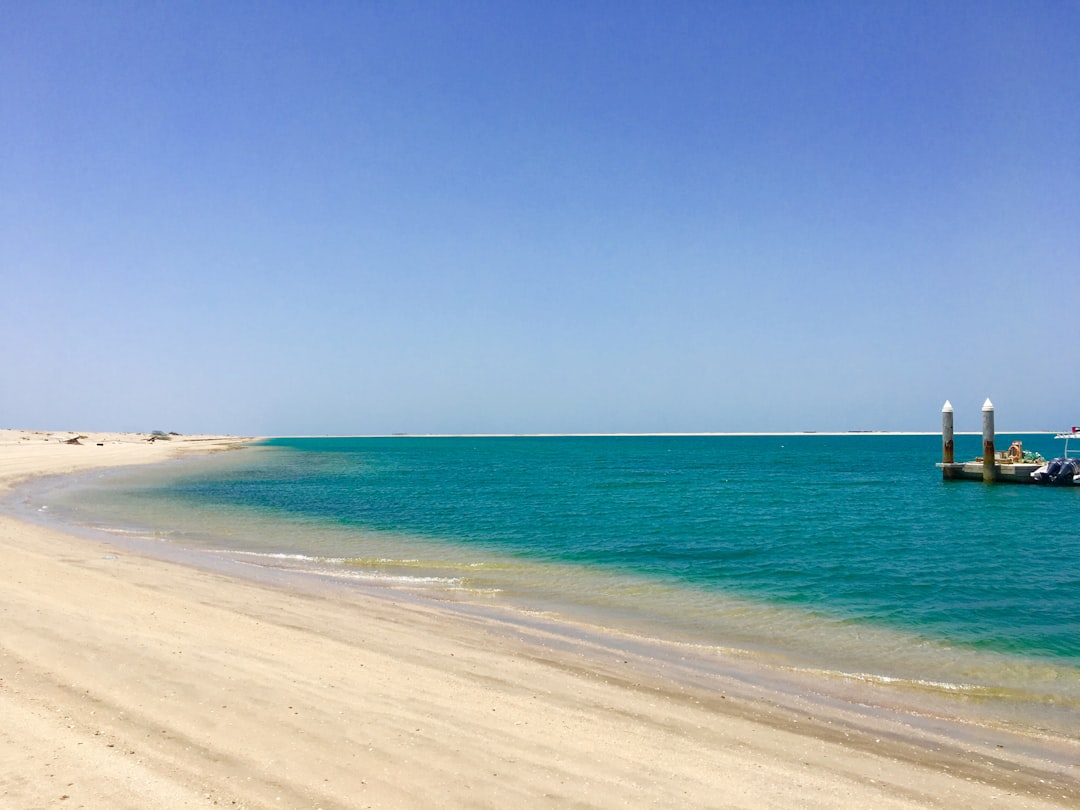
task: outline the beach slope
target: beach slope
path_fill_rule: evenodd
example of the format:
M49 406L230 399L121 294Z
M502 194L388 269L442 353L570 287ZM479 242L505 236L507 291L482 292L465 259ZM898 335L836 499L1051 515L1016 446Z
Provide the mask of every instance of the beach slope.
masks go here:
M1077 785L1016 760L913 746L909 740L855 734L813 718L782 715L752 701L669 681L626 660L544 640L544 636L419 601L359 593L278 587L151 558L7 516L0 518L0 808L175 808L464 808L553 807L1047 808L1077 805ZM0 488L30 476L159 461L186 453L228 449L238 441L227 437L179 437L151 443L146 435L88 434L77 446L60 443L71 435L1 431Z

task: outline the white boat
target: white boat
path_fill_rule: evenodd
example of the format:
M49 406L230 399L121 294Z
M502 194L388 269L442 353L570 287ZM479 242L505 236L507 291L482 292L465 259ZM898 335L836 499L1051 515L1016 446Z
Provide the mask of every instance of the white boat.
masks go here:
M1062 456L1056 457L1032 472L1030 477L1039 483L1049 485L1080 485L1080 451L1074 450L1070 457L1069 444L1070 440L1080 441L1080 428L1074 426L1070 432L1063 432L1055 435L1054 439L1061 439L1065 441L1065 446Z

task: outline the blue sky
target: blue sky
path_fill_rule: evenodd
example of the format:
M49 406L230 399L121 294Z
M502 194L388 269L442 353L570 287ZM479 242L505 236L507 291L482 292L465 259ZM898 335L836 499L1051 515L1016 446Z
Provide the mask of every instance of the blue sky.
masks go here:
M361 3L5 3L0 38L0 336L5 347L0 427L290 434L417 432L557 432L935 430L946 397L956 408L957 429L978 430L983 398L995 401L999 429L1052 429L1080 421L1080 3L762 2L499 2Z

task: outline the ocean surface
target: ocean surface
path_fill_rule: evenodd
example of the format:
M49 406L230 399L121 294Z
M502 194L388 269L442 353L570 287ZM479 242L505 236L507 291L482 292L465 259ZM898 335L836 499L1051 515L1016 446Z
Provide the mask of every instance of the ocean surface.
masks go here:
M806 435L751 436L279 438L238 451L146 468L97 473L34 492L28 502L41 513L134 542L184 547L257 567L305 572L335 583L416 591L447 602L487 604L731 655L750 656L783 668L991 705L1002 716L1068 734L1080 724L1080 490L940 480L940 435ZM1001 449L1015 438L1049 458L1060 453L1063 443L1046 434L998 435ZM958 461L980 453L980 436L956 436Z

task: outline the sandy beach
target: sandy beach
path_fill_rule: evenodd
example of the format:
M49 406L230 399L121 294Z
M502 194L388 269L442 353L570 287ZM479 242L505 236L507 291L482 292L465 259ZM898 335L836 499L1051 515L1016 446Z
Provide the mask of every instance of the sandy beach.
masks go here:
M632 655L549 637L546 632L395 595L268 584L156 559L0 514L0 808L466 808L553 807L1047 808L1080 806L1079 762L1053 763L993 739L944 740L886 724L876 729L845 723L843 713L798 714L788 705L678 680ZM162 461L186 454L227 450L244 441L235 437L175 436L150 442L147 434L60 433L0 430L0 490L31 477Z

